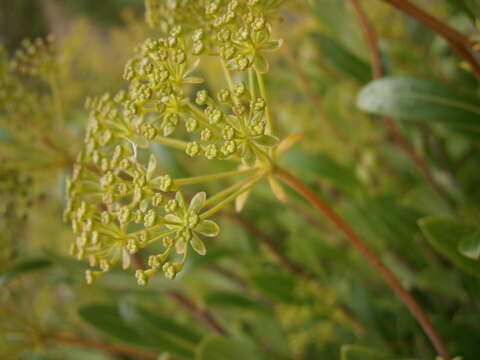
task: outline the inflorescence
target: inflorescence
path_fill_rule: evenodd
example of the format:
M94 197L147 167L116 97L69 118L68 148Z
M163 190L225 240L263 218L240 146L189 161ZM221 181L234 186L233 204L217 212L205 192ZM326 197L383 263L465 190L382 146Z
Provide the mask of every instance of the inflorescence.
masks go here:
M146 269L138 269L135 274L138 283L144 286L157 271L162 271L167 279L174 279L184 266L190 247L200 255L206 254L205 237L216 237L220 231L219 227L210 217L233 201L240 208L252 186L267 175L276 194L282 191L270 175L278 140L273 134L262 75L269 69L264 53L279 48L282 42L271 39L271 22L280 0L252 0L244 1L200 0L182 1L146 0L148 23L161 29L165 36L157 39L148 39L136 48L134 57L126 64L124 75L129 87L115 94L87 100L86 105L90 112L83 150L78 154L72 174L68 181L68 200L64 217L71 222L76 238L70 252L79 259L87 259L93 269L86 272L87 283L91 283L120 262L124 269L129 268L132 255L138 256L139 250L155 243L161 244L164 250L148 257ZM149 148L152 141L182 151L188 156L238 162L238 170L176 180L163 170ZM226 87L213 94L202 88L190 95L193 87L204 82L195 72L201 60L216 62L226 78ZM197 192L188 202L183 187L215 180L235 178L239 181L209 198L204 191Z

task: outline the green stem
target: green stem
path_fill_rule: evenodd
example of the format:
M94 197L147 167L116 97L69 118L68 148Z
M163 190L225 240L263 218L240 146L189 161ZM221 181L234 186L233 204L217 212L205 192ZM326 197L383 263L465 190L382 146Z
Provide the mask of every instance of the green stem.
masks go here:
M239 170L223 172L214 174L194 177L187 178L183 178L174 180L174 185L177 187L194 184L208 182L221 179L233 177L238 175L247 174L252 172L257 169L245 169L243 170Z
M187 105L190 109L197 117L198 121L202 123L202 125L203 125L213 131L215 131L220 134L220 130L218 126L210 124L207 118L203 112L194 104L188 101Z
M270 107L268 99L264 82L262 74L255 70L255 71L257 78L260 94L264 100L266 104L266 106L265 113L267 122L266 125L265 133L268 134L272 134L273 132L273 126L270 111Z
M58 84L57 78L53 75L49 77L49 82L51 89L53 102L58 124L62 128L65 124L65 120L64 111L60 94L60 90Z
M221 201L213 207L199 216L202 220L210 217L219 211L227 205L233 201L239 196L245 192L250 190L259 180L263 178L263 176L256 176L248 182L244 183L239 189Z
M185 150L187 146L187 142L170 138L165 137L161 136L157 136L152 140L154 141L167 146L177 149L181 150Z
M255 80L254 75L253 68L249 68L248 70L249 88L250 94L252 99L255 99L256 97Z
M232 95L232 99L234 100L235 105L237 105L239 104L239 100L234 94L234 87L232 78L226 64L224 60L222 58L221 62L224 74L229 88Z
M205 208L211 204L212 204L233 192L234 191L241 187L255 177L260 175L252 175L252 176L242 180L242 181L236 183L225 189L221 191L215 195L207 199L204 205Z
M164 231L156 234L159 234L146 242L144 246L147 246L163 238L168 235L169 235L178 231L178 229L171 229Z

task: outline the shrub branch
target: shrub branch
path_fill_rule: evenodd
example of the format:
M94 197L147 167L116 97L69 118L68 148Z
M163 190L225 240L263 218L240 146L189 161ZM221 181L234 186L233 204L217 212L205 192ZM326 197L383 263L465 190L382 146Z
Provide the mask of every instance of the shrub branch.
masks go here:
M288 172L278 167L274 170L279 178L303 197L313 206L327 217L347 238L355 248L359 251L375 270L387 283L397 296L401 299L427 335L437 352L442 356L444 360L449 360L450 356L446 347L442 339L422 308L408 291L406 291L394 274L390 271L373 251L336 212L313 191L294 176Z
M385 116L383 119L386 123L387 127L395 142L405 153L411 160L437 193L443 197L448 198L447 194L435 179L427 163L423 157L418 154L405 138L398 127L394 118ZM372 72L375 79L383 77L384 73L381 61L381 56L380 49L378 45L378 39L375 30L361 5L359 0L350 0L351 3L359 22L370 52L371 60Z

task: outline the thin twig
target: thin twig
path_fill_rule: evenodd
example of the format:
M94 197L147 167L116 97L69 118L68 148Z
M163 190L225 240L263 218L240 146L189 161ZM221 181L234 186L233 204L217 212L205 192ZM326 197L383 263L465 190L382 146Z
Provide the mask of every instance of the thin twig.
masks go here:
M392 117L383 117L388 129L399 148L403 150L416 166L426 179L432 186L437 193L441 196L448 199L448 195L435 179L431 171L424 158L419 155L409 143L402 134L395 121ZM378 39L375 30L368 17L361 5L359 0L350 0L351 3L360 24L369 49L371 58L372 72L375 79L381 78L384 74L382 66L380 49L378 45Z
M444 38L461 57L465 59L474 73L478 80L480 80L480 66L472 54L470 48L471 50L472 43L468 37L445 24L439 20L407 0L380 0L411 16Z
M370 248L338 214L312 190L305 185L293 175L283 169L277 167L275 170L276 174L280 179L305 198L310 204L316 208L335 224L338 229L344 234L351 243L364 257L376 271L386 282L394 292L403 302L420 325L432 343L435 349L445 360L449 360L450 356L446 347L442 339L422 308L408 291L406 291L394 274L389 270L375 253Z
M140 358L145 359L149 359L154 360L158 359L159 355L153 352L143 350L130 347L124 345L114 344L92 340L82 339L63 336L51 336L47 338L46 337L46 341L62 344L67 344L74 345L87 348L99 350L110 353L114 354L131 356Z

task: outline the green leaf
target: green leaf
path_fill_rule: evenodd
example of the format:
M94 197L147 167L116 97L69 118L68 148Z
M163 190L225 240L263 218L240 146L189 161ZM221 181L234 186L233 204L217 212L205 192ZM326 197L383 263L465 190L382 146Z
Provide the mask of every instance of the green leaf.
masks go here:
M35 259L31 260L28 260L20 263L14 266L9 270L0 275L0 287L6 284L10 281L19 276L27 273L43 269L47 267L51 266L51 262L47 260L43 259Z
M479 260L480 256L480 227L473 233L468 235L462 239L459 245L459 252L470 259Z
M385 355L374 350L369 349L361 346L353 345L344 345L341 349L341 360L412 360L414 359L401 358L393 356Z
M244 341L229 339L222 337L210 337L201 343L197 349L195 359L196 360L254 360L259 359L258 352L252 344Z
M342 45L333 39L323 34L317 33L310 35L318 45L322 53L322 61L327 62L330 66L362 83L366 83L372 79L371 69L368 64Z
M124 302L119 306L112 304L94 304L85 306L79 309L78 313L83 319L100 331L125 343L160 353L164 352L168 352L182 359L189 359L193 358L195 348L201 339L200 335L168 318L165 318L149 312L143 309Z
M119 311L123 320L144 338L153 343L158 347L175 355L187 359L191 359L196 346L202 338L198 334L187 327L181 325L169 318L154 314L138 306L125 302L120 303Z
M459 244L461 240L474 233L476 228L473 226L462 224L450 219L428 217L419 220L419 224L426 238L436 250L448 258L463 270L473 275L480 277L480 262L467 258L459 252Z
M456 88L452 88L446 85L432 81L403 77L392 77L374 81L364 87L357 96L357 106L364 111L380 115L393 116L400 120L418 120L442 123L461 131L478 136L480 135L480 98L470 93L460 91Z
M77 311L81 318L97 329L106 334L126 343L141 347L150 349L154 348L154 344L150 343L137 332L124 322L120 314L116 305L91 304L82 307Z

